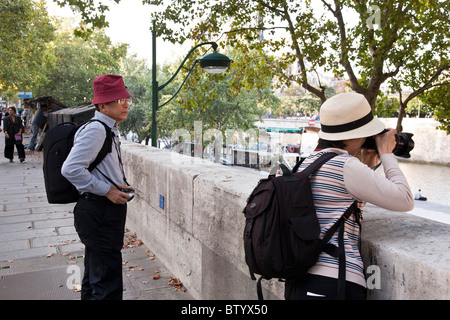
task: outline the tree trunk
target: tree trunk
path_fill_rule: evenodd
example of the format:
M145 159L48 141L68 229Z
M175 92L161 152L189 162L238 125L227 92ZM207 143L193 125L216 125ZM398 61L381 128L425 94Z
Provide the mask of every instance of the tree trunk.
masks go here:
M400 106L399 114L398 116L396 128L397 132L402 132L403 128L402 127L402 121L405 115L406 104L405 103L401 103Z

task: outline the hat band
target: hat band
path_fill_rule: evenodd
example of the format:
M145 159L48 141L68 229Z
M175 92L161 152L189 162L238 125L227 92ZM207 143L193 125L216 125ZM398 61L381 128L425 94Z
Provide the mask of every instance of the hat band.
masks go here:
M356 129L365 125L371 121L373 120L373 115L371 111L367 114L367 115L362 118L345 124L337 125L327 125L321 124L321 129L323 132L330 133L339 133L348 131Z

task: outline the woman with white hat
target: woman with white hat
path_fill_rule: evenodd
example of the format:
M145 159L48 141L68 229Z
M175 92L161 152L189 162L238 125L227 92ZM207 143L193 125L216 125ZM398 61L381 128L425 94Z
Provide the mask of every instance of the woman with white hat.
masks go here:
M323 103L320 110L321 129L318 134L319 140L317 149L300 166L299 171L303 170L323 153L334 152L338 155L328 161L311 176L311 184L314 202L321 229L321 236L339 219L348 208L358 202L368 202L386 209L396 211L408 211L413 209L414 203L412 192L405 177L399 168L398 163L392 152L396 144L395 137L396 129L388 129L386 133L381 134L385 128L384 124L372 114L371 107L363 95L355 93L342 93L332 97ZM366 299L366 282L363 262L359 251L360 211L354 213L344 222L343 241L345 252L345 260L340 265L346 265L339 278L339 258L335 257L323 252L314 266L308 270L308 274L299 280L286 282L285 299L329 299L344 298L341 294L345 291L345 299ZM355 157L367 137L375 136L377 150L362 150L363 162ZM372 169L378 162L378 156L383 164L384 176L376 173ZM329 242L339 248L339 228ZM338 279L345 278L345 285L339 285L340 290L338 295Z

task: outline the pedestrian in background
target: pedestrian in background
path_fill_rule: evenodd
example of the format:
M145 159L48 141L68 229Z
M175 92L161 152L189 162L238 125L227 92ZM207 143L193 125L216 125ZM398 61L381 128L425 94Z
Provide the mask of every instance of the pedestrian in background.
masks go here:
M35 113L31 121L31 134L30 141L27 147L29 150L34 151L37 143L37 137L40 130L43 129L47 121L47 106L40 106Z
M4 118L4 126L3 130L5 134L5 143L4 156L10 160L10 162L13 162L14 154L14 145L15 145L19 156L20 162L25 162L25 153L23 144L22 140L22 136L24 129L22 121L20 117L16 116L16 107L12 106L8 108L9 116Z

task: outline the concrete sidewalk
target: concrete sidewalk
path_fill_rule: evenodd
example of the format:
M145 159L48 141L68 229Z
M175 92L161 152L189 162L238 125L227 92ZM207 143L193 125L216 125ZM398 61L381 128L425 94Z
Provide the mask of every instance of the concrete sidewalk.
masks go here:
M83 271L83 262L84 246L80 241L73 225L73 210L74 204L60 205L49 204L46 198L42 167L42 152L26 150L26 161L20 164L16 150L14 162L10 163L3 155L4 145L4 134L0 133L0 140L0 215L0 300L57 300L80 299L80 293L76 290L81 282ZM134 236L132 230L128 230L124 239L123 260L124 300L193 300L187 289L177 283L176 277L151 253L151 249ZM24 135L24 144L28 143L29 137Z

